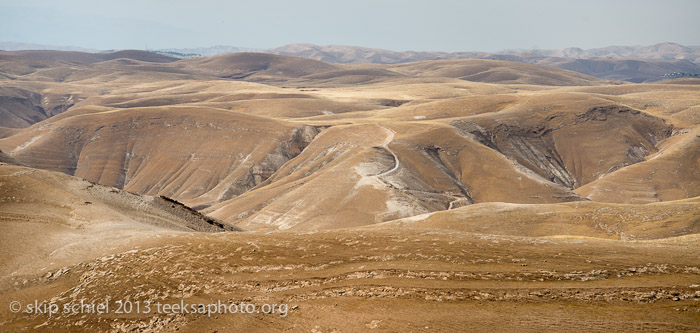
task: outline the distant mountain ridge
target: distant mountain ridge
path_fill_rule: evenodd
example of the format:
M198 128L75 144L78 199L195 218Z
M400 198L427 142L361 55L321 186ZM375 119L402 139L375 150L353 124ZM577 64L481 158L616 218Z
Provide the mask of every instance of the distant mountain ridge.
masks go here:
M46 50L69 51L73 51L91 53L97 53L101 50L80 47L74 46L60 46L37 44L30 43L12 42L0 42L0 50L7 51L30 50Z
M671 60L687 60L693 62L700 63L700 46L685 46L675 43L666 42L648 46L613 46L583 50L579 48L569 48L558 50L506 50L498 53L509 54L532 54L550 57L573 58L579 59L594 58L633 58L648 59Z
M215 45L217 46L190 48L171 48L151 50L144 50L146 51L167 55L179 56L177 55L188 56L197 55L201 57L206 57L241 52L265 52L261 49L222 45ZM90 53L111 53L120 50L103 50L73 46L62 46L26 43L8 41L10 42L0 42L0 51L44 50L71 51Z
M168 54L198 55L206 57L241 52L257 52L308 58L334 63L381 63L390 64L430 60L453 59L471 59L478 58L498 60L530 62L534 59L545 57L570 58L577 59L604 58L626 58L668 60L686 60L700 64L700 46L687 46L670 42L665 42L646 46L610 46L601 48L585 49L574 47L562 49L511 49L495 52L452 52L430 51L395 51L357 46L339 45L320 45L300 43L286 45L271 49L250 48L226 45L219 45L208 47L186 48L171 48L152 50L157 53ZM74 51L90 53L111 52L115 50L102 50L72 46L60 46L15 42L0 42L0 50L8 51L25 50L47 50Z
M498 60L543 65L571 70L603 79L642 83L680 77L697 77L700 73L700 46L685 46L674 43L662 43L649 46L614 46L585 50L578 48L570 48L559 50L508 50L498 53L476 52L399 51L354 46L336 45L291 44L276 48L258 51L279 55L307 58L332 63L361 63L394 64L433 60L478 59ZM169 51L217 55L236 52L244 49L233 47L213 47L204 49L173 49ZM177 56L176 54L166 53L170 55Z
M420 61L455 59L484 59L508 61L543 65L565 69L604 79L626 81L640 83L679 77L697 77L700 73L700 46L685 46L673 43L661 43L650 46L616 46L587 50L572 48L560 50L509 50L498 53L472 52L449 52L407 51L401 52L361 47L332 45L322 46L307 44L292 44L265 51L273 54L302 57L334 63L364 63L395 64Z
M657 81L671 78L700 77L700 46L687 46L669 42L646 46L613 46L585 50L578 48L570 48L558 50L506 50L498 53L476 52L399 51L354 46L336 45L292 44L272 49L264 50L222 45L196 48L176 48L153 50L148 52L180 59L210 57L220 55L245 52L255 52L312 59L330 63L359 63L396 64L434 60L477 59L497 60L542 65L570 70L603 79L625 81L638 83ZM0 50L48 50L52 49L68 51L84 50L80 52L97 53L113 52L79 48L8 42L0 43Z
M578 48L569 48L558 50L524 49L506 50L494 53L484 52L444 52L422 51L394 51L354 46L334 45L321 46L310 44L290 44L277 48L264 51L270 53L282 55L305 57L328 62L341 63L361 62L382 63L399 63L428 60L478 58L504 60L529 62L544 57L571 58L578 59L601 58L628 58L666 60L686 60L700 64L700 46L685 46L675 43L666 42L648 46L612 46L585 50Z

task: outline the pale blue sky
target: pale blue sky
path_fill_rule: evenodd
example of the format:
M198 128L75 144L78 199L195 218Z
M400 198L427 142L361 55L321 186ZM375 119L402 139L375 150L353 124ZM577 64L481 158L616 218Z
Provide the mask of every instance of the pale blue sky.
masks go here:
M649 45L665 41L700 46L700 0L529 0L525 1L505 0L476 1L438 0L425 1L365 0L330 1L316 0L284 1L280 0L232 1L198 0L194 1L100 0L26 0L16 1L0 0L0 40L53 45L69 45L100 49L153 48L175 48L226 45L255 48L271 48L291 43L301 43L353 45L399 50L470 51L494 51L516 48L560 48L571 47L592 48L613 45Z

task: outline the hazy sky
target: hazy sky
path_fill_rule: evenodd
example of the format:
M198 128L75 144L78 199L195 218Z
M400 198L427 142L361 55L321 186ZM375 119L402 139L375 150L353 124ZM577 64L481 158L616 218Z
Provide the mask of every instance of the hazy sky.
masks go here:
M300 43L354 45L397 50L474 51L495 51L514 48L560 48L571 47L592 48L613 45L648 45L667 41L690 45L700 45L700 0L522 0L455 1L451 0L342 0L260 0L254 1L172 0L168 1L128 0L28 0L14 1L0 0L0 40L55 45L69 45L100 49L117 49L174 48L222 45L256 48L272 48L291 43Z

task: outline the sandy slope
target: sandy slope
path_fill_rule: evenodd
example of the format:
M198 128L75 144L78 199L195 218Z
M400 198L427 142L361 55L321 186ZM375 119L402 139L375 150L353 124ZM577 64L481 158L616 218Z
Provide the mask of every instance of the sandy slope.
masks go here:
M235 229L199 214L179 204L160 198L139 195L100 185L62 174L2 163L0 167L0 236L3 254L0 275L3 279L13 275L44 272L55 267L60 267L121 249L130 248L149 239L173 232L217 232Z
M312 233L236 233L166 236L154 244L68 267L59 276L14 278L3 287L2 301L17 300L25 304L36 299L52 299L59 304L104 302L105 296L118 301L131 297L133 301L195 304L238 303L287 305L287 315L255 313L251 314L198 314L67 315L58 313L49 321L46 315L12 314L3 306L1 325L10 330L38 328L48 331L177 331L245 330L346 331L474 331L497 330L540 331L546 329L572 331L626 331L630 330L695 331L700 323L698 275L698 237L646 243L577 239L551 239L481 235L435 230L412 230L402 227L379 230L355 230Z

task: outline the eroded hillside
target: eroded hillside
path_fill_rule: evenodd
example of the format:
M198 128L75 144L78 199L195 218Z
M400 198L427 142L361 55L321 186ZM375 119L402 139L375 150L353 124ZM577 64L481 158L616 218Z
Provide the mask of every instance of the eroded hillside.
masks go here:
M0 295L2 299L0 326L9 330L188 331L229 328L318 331L380 329L389 331L460 330L469 323L484 331L507 318L512 330L572 329L694 331L700 322L698 240L700 223L700 95L696 80L688 79L652 84L634 84L603 80L570 71L522 63L487 60L443 60L391 65L367 64L331 64L316 60L249 53L183 60L137 51L102 54L30 51L0 53ZM36 314L10 313L5 303L38 300L61 302L124 298L136 300L198 303L219 301L289 304L289 316L249 315L210 317L202 314L58 315L51 320Z
M449 60L385 66L370 64L331 65L314 60L246 53L208 58L166 62L134 52L103 60L59 52L39 56L37 51L30 56L14 54L5 66L30 66L41 60L46 67L71 68L70 77L37 82L35 70L17 77L6 88L20 104L35 105L47 91L74 91L69 109L26 128L13 130L0 144L9 155L29 166L66 173L137 193L169 196L227 221L251 228L334 228L371 224L470 204L487 202L548 203L588 200L624 203L676 200L698 196L697 161L670 151L692 152L698 93L687 85L665 85L667 99L649 101L658 86L616 85L574 73L526 64L484 60ZM664 188L664 184L631 184L624 174L636 175L660 163L676 163L684 171L672 173L680 192ZM116 72L131 80L116 78L103 88L100 82ZM31 119L34 109L27 107L20 113Z

